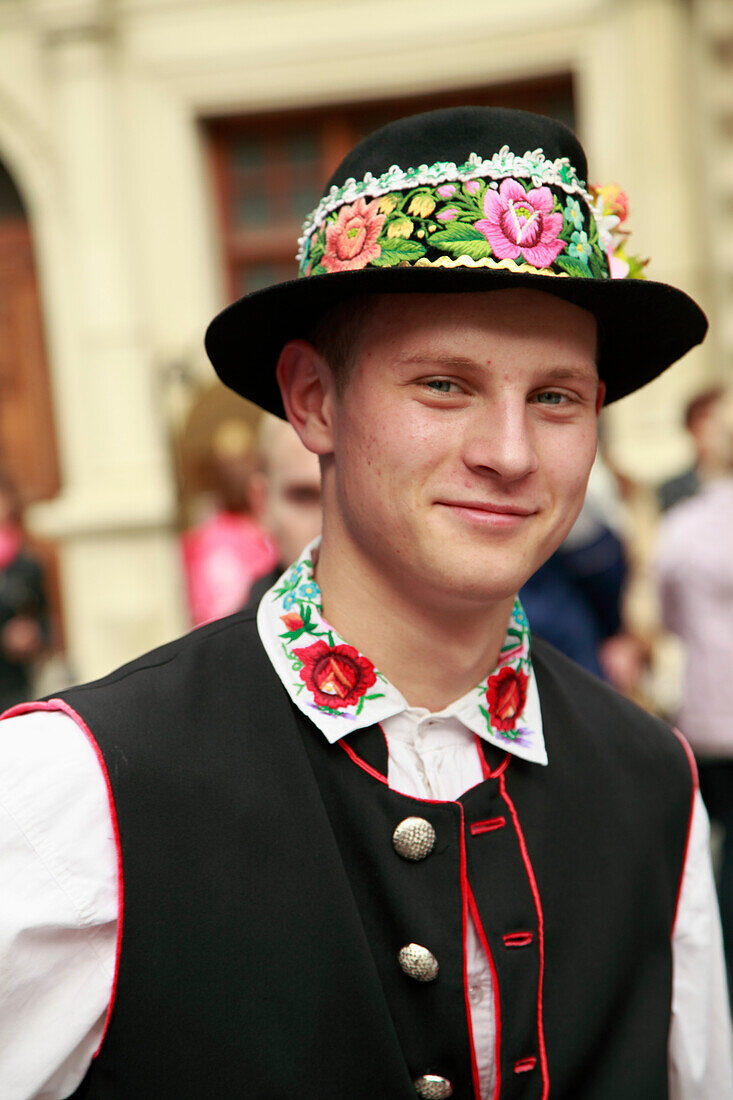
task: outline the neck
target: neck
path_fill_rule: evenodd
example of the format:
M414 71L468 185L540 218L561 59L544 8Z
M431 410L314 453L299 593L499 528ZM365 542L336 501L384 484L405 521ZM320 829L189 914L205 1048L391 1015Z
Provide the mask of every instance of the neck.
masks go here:
M497 663L514 602L514 596L489 605L441 606L427 600L423 591L416 599L403 585L392 583L375 564L355 553L345 553L324 538L316 566L316 579L322 594L324 618L343 638L371 660L412 706L439 711L475 687Z

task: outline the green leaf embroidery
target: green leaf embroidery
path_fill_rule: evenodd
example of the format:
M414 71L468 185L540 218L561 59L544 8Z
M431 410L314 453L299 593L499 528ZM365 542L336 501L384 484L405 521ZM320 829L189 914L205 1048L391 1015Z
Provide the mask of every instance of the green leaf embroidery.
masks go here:
M394 266L404 261L411 261L421 258L425 253L425 247L419 242L396 237L380 240L381 251L380 256L375 258L372 262L375 266L384 267Z
M569 256L560 256L556 261L556 265L573 277L592 278L592 274L587 265L581 261Z
M325 241L321 236L313 241L308 257L311 262L317 264L321 259L325 250Z
M491 255L491 250L488 242L482 233L473 226L461 221L457 221L447 226L442 230L433 234L430 238L431 245L441 251L449 252L455 255L466 255L475 260L479 260Z
M454 222L446 225L440 232L431 238L431 243L434 243L438 237L446 246L450 244L461 244L467 241L479 241L488 244L484 235L472 225L467 225L462 222Z
M593 249L589 261L592 274L595 278L603 278L606 273L605 266L597 250L598 249Z

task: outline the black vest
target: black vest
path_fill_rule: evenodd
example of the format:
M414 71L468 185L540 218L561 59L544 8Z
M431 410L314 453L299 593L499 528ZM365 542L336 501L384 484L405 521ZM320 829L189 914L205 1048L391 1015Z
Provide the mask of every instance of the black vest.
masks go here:
M456 1100L475 1097L463 962L464 924L476 912L494 969L500 1027L496 1040L502 1098L544 1098L565 1100L663 1100L667 1095L666 1050L671 998L671 936L692 798L692 779L684 751L671 732L537 639L532 646L550 765L542 767L486 749L488 777L456 802L434 803L399 795L386 786L386 747L378 728L354 733L334 747L291 703L261 647L252 616L242 612L141 658L105 679L63 694L92 730L106 762L119 821L124 875L124 925L116 1001L103 1047L75 1096L96 1100L242 1098L250 1100L415 1100L414 1078L431 1072L452 1080ZM405 861L393 850L392 831L410 814L430 820L438 837L432 854L416 862ZM399 949L410 942L428 946L440 964L436 980L417 982L398 966Z

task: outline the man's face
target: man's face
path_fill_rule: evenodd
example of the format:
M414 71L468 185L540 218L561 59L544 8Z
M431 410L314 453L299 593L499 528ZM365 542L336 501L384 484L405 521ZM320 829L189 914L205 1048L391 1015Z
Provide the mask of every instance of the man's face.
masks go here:
M603 391L595 369L596 321L587 311L542 292L520 289L484 293L383 296L361 332L351 376L342 394L330 392L333 453L324 460L325 532L341 549L377 569L383 578L421 602L446 607L491 602L510 598L561 542L579 513L596 448L596 419Z

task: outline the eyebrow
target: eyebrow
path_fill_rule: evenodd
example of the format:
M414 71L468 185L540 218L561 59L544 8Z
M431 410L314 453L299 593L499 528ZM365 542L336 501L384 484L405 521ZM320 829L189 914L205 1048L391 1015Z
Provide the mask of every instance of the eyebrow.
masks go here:
M442 366L451 366L459 368L475 368L482 366L472 358L449 354L445 355L441 354L437 354L432 356L419 355L407 356L399 359L399 362L406 365L422 365L431 367Z
M435 368L439 366L476 370L484 365L471 358L463 356L450 354L446 355L438 354L433 356L418 355L402 357L399 362L405 365L430 367ZM598 379L598 373L595 363L589 361L587 365L567 366L557 366L541 370L543 378L548 381L560 381L568 379L585 378ZM490 364L490 359L485 361Z
M581 365L570 367L559 367L551 368L543 372L544 377L551 381L560 381L565 379L582 378L593 378L594 380L598 378L597 366L589 361L588 365Z

